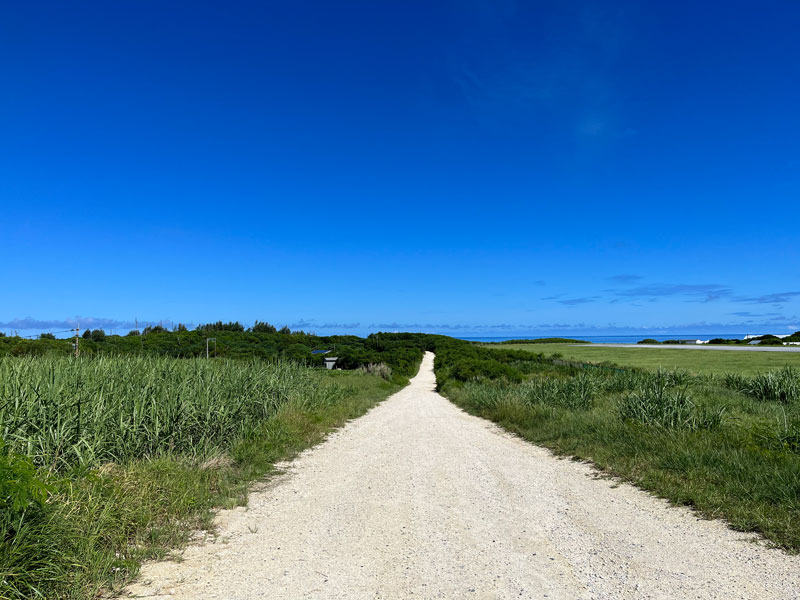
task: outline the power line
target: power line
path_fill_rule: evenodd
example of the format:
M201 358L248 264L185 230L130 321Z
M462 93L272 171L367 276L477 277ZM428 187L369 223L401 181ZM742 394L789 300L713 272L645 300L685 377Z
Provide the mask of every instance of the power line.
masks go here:
M17 335L11 337L18 337L26 339L36 339L40 338L42 334L37 334L33 335ZM61 333L70 333L76 331L76 328L66 330L54 331L44 332L53 335Z

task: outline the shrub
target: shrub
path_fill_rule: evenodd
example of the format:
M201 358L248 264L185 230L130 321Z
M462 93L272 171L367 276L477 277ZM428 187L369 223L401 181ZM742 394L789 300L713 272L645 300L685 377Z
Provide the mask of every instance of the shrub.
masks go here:
M651 338L647 338L639 341L637 344L658 344L661 343L657 340Z
M37 478L35 466L29 459L10 450L0 438L0 532L0 539L5 539L4 534L8 533L9 527L13 527L13 523L30 508L43 506L47 495L47 490L45 484Z
M45 354L45 346L35 344L25 339L25 343L19 343L10 349L10 354L13 356L40 356Z
M384 363L371 363L359 367L359 371L364 373L378 376L386 380L390 380L392 375L392 369Z
M452 367L450 373L451 378L460 381L467 381L483 379L496 379L505 378L511 381L522 381L522 376L519 371L508 365L495 360L487 359L481 359L467 358L457 361Z
M289 346L285 349L284 354L286 358L300 362L308 362L312 357L310 348L302 344L297 343Z
M34 591L41 587L42 580L52 573L52 553L64 551L43 529L47 521L45 512L48 489L37 476L36 470L31 460L12 451L0 439L0 597L5 598L43 597Z

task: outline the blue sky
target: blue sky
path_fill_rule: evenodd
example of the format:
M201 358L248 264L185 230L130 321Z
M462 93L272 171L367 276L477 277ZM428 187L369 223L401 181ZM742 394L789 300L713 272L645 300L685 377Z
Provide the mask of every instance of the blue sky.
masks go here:
M661 3L576 1L298 2L49 2L8 5L0 22L0 194L3 243L0 330L39 331L75 323L121 330L134 321L265 320L321 333L416 330L497 335L634 331L707 332L795 331L800 325L800 8L795 1Z

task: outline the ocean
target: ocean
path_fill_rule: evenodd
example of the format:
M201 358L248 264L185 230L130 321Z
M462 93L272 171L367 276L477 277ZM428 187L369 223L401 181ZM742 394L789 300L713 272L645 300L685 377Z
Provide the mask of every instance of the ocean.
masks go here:
M470 341L489 342L498 342L515 339L533 339L545 337L557 337L581 340L599 344L635 344L640 341L647 338L656 340L660 342L667 340L708 340L716 338L737 339L743 339L746 334L732 333L725 334L688 334L684 335L672 334L667 335L647 334L603 336L587 335L583 336L561 335L536 335L534 334L526 336L522 335L499 337L460 337L458 338Z

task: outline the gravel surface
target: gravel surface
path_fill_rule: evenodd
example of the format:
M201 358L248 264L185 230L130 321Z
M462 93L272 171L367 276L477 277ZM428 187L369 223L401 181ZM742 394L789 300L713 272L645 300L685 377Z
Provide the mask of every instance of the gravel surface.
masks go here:
M630 486L600 477L586 464L556 458L547 451L517 439L485 421L462 412L434 391L433 355L427 354L412 384L286 466L287 472L250 496L249 507L219 513L217 537L186 548L181 562L148 563L127 593L142 598L222 599L367 598L379 599L438 598L529 598L574 599L603 598L800 599L800 558L761 546L753 536L732 531L718 521L698 520L689 510L674 507Z

